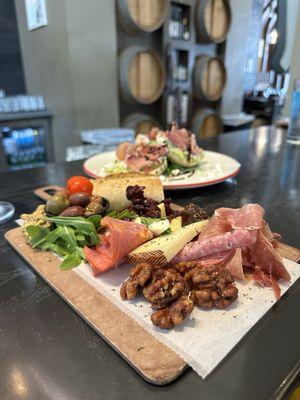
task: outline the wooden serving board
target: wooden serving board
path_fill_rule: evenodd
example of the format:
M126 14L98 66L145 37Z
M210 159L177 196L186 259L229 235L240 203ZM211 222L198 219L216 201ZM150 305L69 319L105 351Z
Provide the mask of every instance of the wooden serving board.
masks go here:
M102 295L92 286L72 270L62 271L58 268L60 261L53 253L31 248L27 243L22 232L22 228L18 227L7 232L4 237L12 246L31 266L90 326L138 372L146 381L158 385L164 385L176 379L188 366L178 355L163 344L143 328L129 316L123 312ZM294 248L284 244L279 244L279 251L281 256L296 262L300 260L300 250Z
M60 261L53 253L31 248L27 243L22 232L22 228L18 227L5 233L5 238L12 246L30 265L76 312L116 351L148 382L158 385L164 385L176 379L188 366L181 358L144 329L140 325L114 305L108 299L102 295L92 286L72 270L61 271L59 267Z

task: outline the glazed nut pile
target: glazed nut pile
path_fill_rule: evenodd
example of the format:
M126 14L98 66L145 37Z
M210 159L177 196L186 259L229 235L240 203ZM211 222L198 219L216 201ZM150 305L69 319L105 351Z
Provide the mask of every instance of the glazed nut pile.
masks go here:
M151 320L153 324L163 329L170 329L177 325L181 324L191 313L195 305L207 309L215 307L222 309L226 308L236 300L238 296L238 290L234 284L234 279L231 274L219 265L215 265L208 267L203 267L200 263L194 262L184 262L177 264L170 264L163 266L155 266L148 263L141 263L132 268L128 279L123 284L120 290L120 295L123 300L130 300L142 293L144 297L151 305L154 311L151 316Z

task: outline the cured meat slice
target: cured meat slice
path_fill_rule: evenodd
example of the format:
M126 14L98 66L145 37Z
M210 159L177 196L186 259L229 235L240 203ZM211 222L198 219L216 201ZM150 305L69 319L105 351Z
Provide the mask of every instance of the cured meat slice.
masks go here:
M246 229L250 230L262 228L263 224L264 210L260 205L256 204L248 204L238 209L224 208L220 208L215 211L215 216L227 220L231 225L233 229Z
M255 265L254 264L251 258L251 256L250 249L247 247L245 247L241 249L242 263L242 264L244 267L253 269Z
M252 278L253 276L254 281L263 286L268 287L272 287L275 295L275 297L277 300L279 299L281 294L281 290L279 285L277 281L273 277L269 278L266 274L260 267L256 266Z
M215 215L209 220L209 221L204 229L200 234L198 238L200 240L204 238L212 235L221 234L231 231L231 225L226 220L219 218Z
M201 264L201 266L206 267L213 265L218 265L222 264L232 257L233 256L235 251L233 250L228 250L230 251L225 251L213 254L208 256L202 257L199 261Z
M240 229L235 231L217 235L208 236L193 242L188 243L173 259L174 262L189 261L202 258L203 257L220 252L234 249L247 246L251 246L255 243L256 239L256 231L255 234L251 233L247 230Z
M264 235L259 230L255 244L251 248L251 256L256 265L260 267L270 278L274 278L277 280L282 279L288 281L290 280L290 276L288 272L284 266L281 258L276 252L272 245Z
M88 261L92 268L94 275L97 275L116 266L123 261L125 256L131 251L140 245L151 239L153 236L150 230L144 225L116 219L107 216L102 219L102 225L108 229L105 234L100 235L101 242L93 249L85 246L84 251Z
M224 268L228 270L233 276L236 279L241 280L245 280L245 277L243 269L242 258L241 249L239 248L237 249L236 249L234 254L224 266Z

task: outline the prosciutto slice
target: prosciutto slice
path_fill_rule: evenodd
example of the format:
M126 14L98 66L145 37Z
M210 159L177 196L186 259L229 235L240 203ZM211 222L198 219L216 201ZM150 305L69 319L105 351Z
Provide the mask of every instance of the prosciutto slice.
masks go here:
M221 234L231 231L231 226L229 222L223 219L219 218L215 215L209 220L209 221L204 229L200 234L199 236L199 240L212 235Z
M233 229L241 229L256 230L262 228L264 222L263 220L264 214L264 210L260 205L256 204L248 204L238 209L224 208L220 208L215 211L215 216L225 220L230 223Z
M201 238L197 241L191 242L186 245L174 258L173 261L178 262L195 260L216 253L253 245L256 240L256 234L251 233L245 229L240 229L238 230L217 235L212 235L207 237Z
M282 279L286 281L290 281L290 276L288 272L284 266L281 258L276 252L272 245L268 240L263 234L262 232L258 232L257 239L253 246L250 248L251 253L251 257L255 264L261 268L270 278L274 278L277 280Z
M218 265L223 264L233 257L232 256L235 254L235 250L228 250L230 251L225 251L217 253L207 256L203 257L196 261L203 267L208 267L214 265Z
M271 278L266 275L266 274L260 267L256 266L252 278L253 276L254 281L261 285L261 286L272 287L275 295L275 298L278 300L280 298L281 292L278 282L272 277Z
M224 266L233 276L236 279L241 280L245 280L245 277L243 269L242 258L242 252L240 248L239 248L235 250L234 254Z
M86 257L92 268L94 275L97 275L106 271L120 264L128 253L140 245L151 239L153 236L150 230L144 225L116 219L107 216L102 219L102 226L107 228L105 233L100 235L100 244L92 248L85 246L84 250Z

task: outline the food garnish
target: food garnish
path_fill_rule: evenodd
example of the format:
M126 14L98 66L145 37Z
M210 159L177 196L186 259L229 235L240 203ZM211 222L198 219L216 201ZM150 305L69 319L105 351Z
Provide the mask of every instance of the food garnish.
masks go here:
M139 216L133 211L131 211L127 209L124 210L119 212L117 211L112 211L107 214L107 216L118 219L125 220L133 220L137 218Z
M56 227L52 230L41 226L30 225L25 228L29 242L33 248L38 248L46 251L51 250L63 258L60 269L64 270L73 268L79 265L85 258L83 248L85 245L94 246L100 242L97 232L100 226L101 216L94 216L89 218L59 217L46 218L46 221L51 223Z

